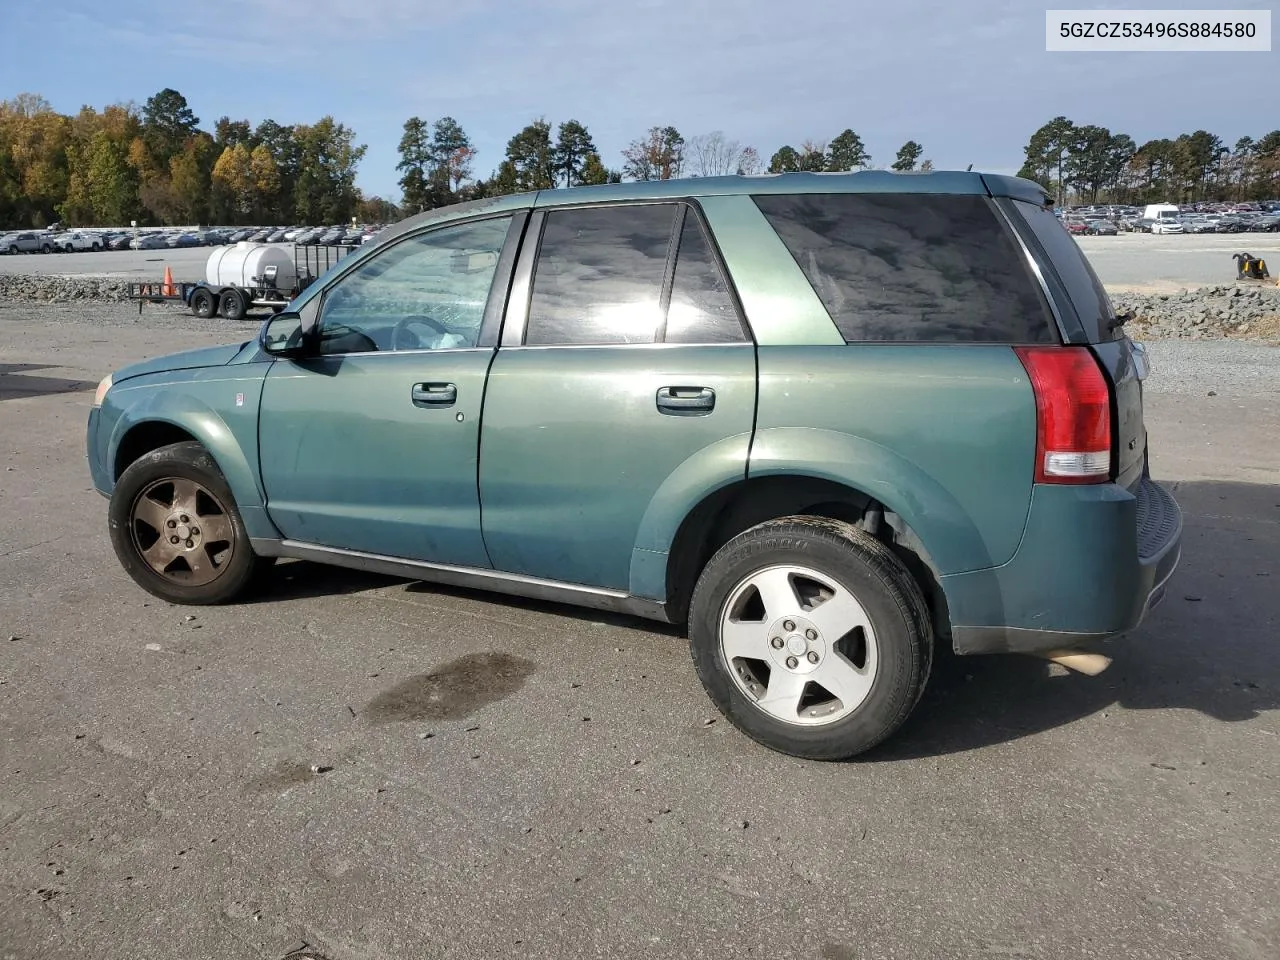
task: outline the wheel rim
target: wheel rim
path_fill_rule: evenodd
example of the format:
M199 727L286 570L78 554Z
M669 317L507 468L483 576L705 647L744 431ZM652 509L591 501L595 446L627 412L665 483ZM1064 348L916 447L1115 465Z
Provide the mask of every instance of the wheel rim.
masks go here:
M811 568L781 564L756 571L737 584L723 606L719 626L721 653L735 685L755 707L774 719L794 725L815 726L837 722L857 709L870 693L878 668L878 649L874 630L865 608L849 590L834 579Z
M215 580L224 572L231 560L235 549L234 533L229 515L218 498L199 482L183 478L169 478L151 483L135 499L130 516L131 538L139 557L158 575L176 584L187 586L202 586Z

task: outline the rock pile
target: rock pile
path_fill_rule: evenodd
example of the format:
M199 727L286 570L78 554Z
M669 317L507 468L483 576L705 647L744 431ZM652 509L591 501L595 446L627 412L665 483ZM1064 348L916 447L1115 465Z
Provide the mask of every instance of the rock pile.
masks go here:
M127 300L128 281L119 278L101 277L79 277L0 275L0 304L15 303L123 302Z
M1131 336L1151 338L1202 339L1236 338L1243 339L1280 339L1280 289L1273 280L1260 283L1245 283L1207 287L1171 294L1138 294L1125 291L1111 291L1111 297L1118 313L1133 312L1134 316L1127 328Z

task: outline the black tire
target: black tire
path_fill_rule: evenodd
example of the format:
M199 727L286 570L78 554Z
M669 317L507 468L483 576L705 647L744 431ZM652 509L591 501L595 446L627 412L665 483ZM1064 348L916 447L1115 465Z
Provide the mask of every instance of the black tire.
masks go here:
M53 252L53 246L47 243L41 246L41 252L46 255Z
M94 242L91 247L92 252L98 252L102 250L101 244Z
M701 573L691 599L688 628L694 665L706 692L725 717L750 738L781 753L813 760L842 760L864 752L890 737L905 721L923 693L933 658L933 632L924 593L903 562L885 544L850 524L821 517L795 516L764 522L733 538L714 555ZM722 610L740 583L767 567L792 563L821 573L849 591L864 609L875 633L877 664L869 692L857 707L842 718L812 727L776 719L760 707L739 687L721 650L719 625Z
M9 247L8 252L11 255L16 255L20 252L18 247L15 243Z
M125 571L146 591L171 603L189 605L210 605L229 602L243 593L265 563L254 554L232 493L214 459L200 443L189 441L165 446L141 457L124 471L113 490L108 509L109 529L114 550ZM138 535L139 523L133 519L135 505L145 492L166 480L194 481L216 499L216 505L229 524L229 556L211 581L197 585L183 584L173 575L159 574L144 557Z
M221 310L222 316L231 321L239 321L243 319L247 311L247 302L242 292L232 289L221 293Z
M193 292L190 299L190 308L195 317L208 318L214 316L217 306L214 296L209 290L201 288Z

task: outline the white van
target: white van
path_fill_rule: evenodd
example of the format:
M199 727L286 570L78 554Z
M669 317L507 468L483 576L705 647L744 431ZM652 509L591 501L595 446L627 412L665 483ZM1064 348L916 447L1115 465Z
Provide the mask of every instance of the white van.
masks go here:
M1151 204L1146 206L1143 215L1143 219L1156 220L1162 217L1177 217L1180 212L1178 205L1164 203L1166 204Z

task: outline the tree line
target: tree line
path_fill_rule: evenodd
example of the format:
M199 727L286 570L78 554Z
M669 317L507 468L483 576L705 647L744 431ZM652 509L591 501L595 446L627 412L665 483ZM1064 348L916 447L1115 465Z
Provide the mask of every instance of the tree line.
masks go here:
M1280 197L1280 130L1274 130L1256 139L1243 135L1230 148L1217 136L1203 129L1170 138L1151 139L1138 146L1130 136L1095 125L1078 125L1064 116L1055 117L1035 131L1024 149L1025 161L1018 175L1040 183L1061 202L1122 203L1272 200Z
M355 216L369 220L386 220L395 212L392 205L377 198L365 198L356 186L356 169L366 150L351 129L327 115L313 124L283 125L269 118L252 127L248 121L222 117L206 131L180 92L167 88L150 97L141 108L131 103L108 106L100 112L88 105L73 116L58 113L40 96L27 93L0 103L0 224L41 228L55 222L74 225L282 223L337 223Z
M574 118L555 123L539 117L510 138L501 158L486 176L477 176L477 151L462 125L452 117L406 120L398 147L399 203L364 195L356 185L356 171L367 150L353 130L328 115L311 124L284 125L268 118L257 124L222 116L207 131L180 92L166 87L143 103L83 108L74 116L57 113L44 98L28 93L0 103L0 226L96 225L208 223L227 224L382 222L461 200L577 185L743 174L870 169L875 166L863 139L849 127L827 140L811 139L780 146L768 156L718 130L686 137L673 126L655 126L623 147L616 167L606 163L586 125ZM1280 196L1280 130L1227 145L1205 130L1136 145L1130 136L1058 116L1033 132L1020 175L1040 182L1061 201L1124 202L1273 199ZM886 166L897 171L932 170L921 143L909 139Z

